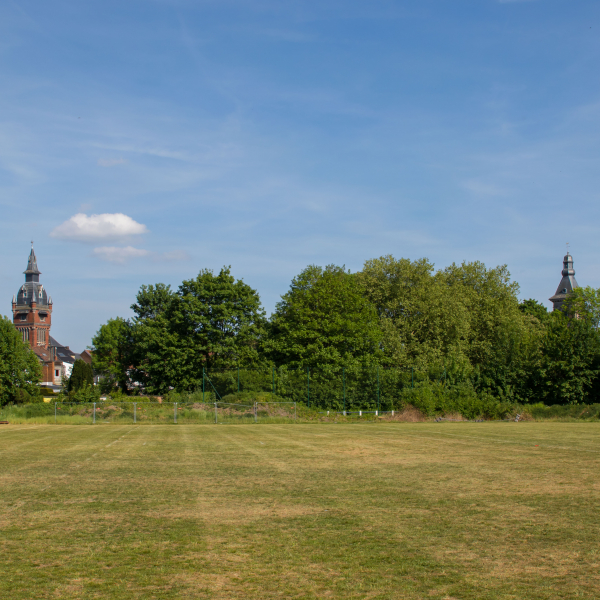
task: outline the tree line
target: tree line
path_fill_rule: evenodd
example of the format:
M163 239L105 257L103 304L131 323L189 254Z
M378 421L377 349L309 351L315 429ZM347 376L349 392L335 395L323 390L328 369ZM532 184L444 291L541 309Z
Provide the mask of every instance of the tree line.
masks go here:
M257 291L223 267L218 274L204 269L193 279L183 281L176 290L165 284L142 285L132 306L133 318L115 318L102 325L92 341L95 372L102 374L106 388L119 387L125 394L134 387L152 395L200 390L207 375L234 369L304 371L324 381L348 373L373 373L410 372L413 389L415 372L420 388L443 380L444 389L464 390L507 402L561 404L597 402L600 382L599 292L591 288L579 288L566 300L565 310L549 312L537 300L518 301L519 285L512 280L506 266L487 268L482 262L465 262L437 270L428 259L410 260L386 256L366 261L361 271L353 274L341 266L309 266L296 276L268 319Z
M209 381L215 392L233 385L243 369L247 389L260 385L293 389L294 399L312 398L315 403L341 403L350 388L357 407L376 400L391 403L400 392L425 406L433 396L474 397L508 403L578 404L600 401L600 292L592 288L580 288L568 297L563 310L550 312L540 303L531 299L518 302L519 288L504 265L489 269L481 262L465 262L437 270L428 259L410 260L386 256L366 261L361 271L353 273L340 266L308 266L296 276L268 319L257 291L223 267L218 274L204 269L193 279L183 281L177 290L163 284L142 285L132 305L133 318L113 318L99 328L92 341L93 366L104 392L141 393L157 395L198 391ZM0 403L23 402L40 395L41 365L7 317L0 318ZM100 395L87 366L78 364L66 386L68 395L79 401Z

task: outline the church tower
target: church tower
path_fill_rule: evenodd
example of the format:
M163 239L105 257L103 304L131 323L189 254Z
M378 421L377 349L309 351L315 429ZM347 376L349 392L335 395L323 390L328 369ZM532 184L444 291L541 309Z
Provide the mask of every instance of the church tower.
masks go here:
M564 301L569 293L579 287L575 278L575 272L573 266L573 259L568 251L563 260L562 278L554 296L548 299L553 303L553 310L560 310Z
M12 301L13 323L23 336L23 341L27 342L32 349L47 350L50 340L51 314L52 310L52 299L48 297L43 285L39 281L40 272L37 265L37 261L32 241L32 245L25 274L25 281Z

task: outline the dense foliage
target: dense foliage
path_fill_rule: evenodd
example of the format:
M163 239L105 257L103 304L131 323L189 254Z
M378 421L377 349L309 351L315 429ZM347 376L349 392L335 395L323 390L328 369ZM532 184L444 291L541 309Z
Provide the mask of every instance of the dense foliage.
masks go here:
M88 385L93 385L93 371L91 366L81 359L77 359L74 364L71 373L67 386L67 392L75 392Z
M460 407L463 412L497 415L512 403L578 404L600 401L600 293L592 288L577 289L565 303L565 311L549 313L543 305L534 300L518 301L519 288L505 266L490 268L479 262L455 264L438 271L426 258L414 261L386 256L367 261L361 271L353 274L335 264L322 268L311 264L294 278L270 319L266 319L257 292L223 268L218 275L203 269L195 279L184 281L176 291L163 284L142 286L132 307L133 319L113 319L101 327L93 341L95 370L105 375L108 388L117 385L124 391L135 388L156 394L199 390L205 385L218 396L242 390L258 389L332 408L391 408L408 401L428 413Z
M22 337L8 318L0 315L0 406L12 402L28 402L39 397L39 390L37 385L41 379L41 368L37 357L25 342L23 342Z

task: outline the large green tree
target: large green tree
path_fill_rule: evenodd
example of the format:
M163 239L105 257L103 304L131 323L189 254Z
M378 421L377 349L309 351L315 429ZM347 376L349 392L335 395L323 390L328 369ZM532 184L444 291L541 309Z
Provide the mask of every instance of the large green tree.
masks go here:
M130 378L130 370L132 369L134 349L132 337L132 327L130 321L117 317L102 325L92 340L93 369L120 387L123 392L127 391Z
M577 318L586 320L597 330L600 326L600 289L596 289L590 286L577 288L570 293L565 300L564 305L564 312Z
M460 372L470 372L470 366L464 355L469 329L469 315L460 295L453 292L447 284L443 275L434 273L434 267L426 258L413 261L406 259L395 259L391 254L376 259L368 260L357 276L365 296L378 312L383 336L382 344L385 355L385 363L392 367L415 367L423 370L442 365Z
M35 396L39 395L38 385L41 379L42 372L38 358L27 344L23 342L22 337L8 318L0 315L0 405L16 401L19 397Z
M131 307L135 315L132 321L134 379L152 394L166 394L170 388L178 388L186 366L185 340L181 339L174 327L172 305L176 297L170 286L161 283L154 285L143 285L137 294L136 301Z
M289 290L278 304L271 319L269 340L266 345L268 357L278 365L285 364L292 368L307 367L329 370L349 366L359 361L379 361L381 334L377 313L373 305L364 297L360 283L356 276L348 272L342 267L330 265L325 268L311 265L293 279Z
M523 395L527 393L524 383L528 378L530 365L535 364L538 330L532 322L519 308L518 296L519 286L511 278L506 265L489 268L479 261L464 262L460 265L453 264L443 270L445 280L452 292L460 297L469 317L469 331L466 342L465 350L471 364L476 371L478 387L509 398L524 399Z
M231 275L230 267L223 267L218 274L206 269L201 271L195 279L183 281L172 301L167 314L171 329L178 337L180 343L178 355L179 368L178 389L192 389L201 385L203 368L208 371L237 366L250 367L260 362L259 348L266 323L264 310L257 292L242 280L237 280Z
M542 341L540 368L535 387L537 398L548 404L569 404L600 402L600 335L591 319L572 317L560 311L555 311L550 314Z

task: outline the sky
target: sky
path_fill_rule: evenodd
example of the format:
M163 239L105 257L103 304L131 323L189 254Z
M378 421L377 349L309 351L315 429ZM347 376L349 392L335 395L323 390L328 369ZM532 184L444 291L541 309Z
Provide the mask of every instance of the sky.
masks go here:
M523 299L532 297L546 304L560 281L563 255L569 242L579 284L600 288L600 3L595 0L361 0L86 0L3 0L0 11L0 314L10 315L12 298L23 281L31 239L34 243L43 284L53 300L52 336L75 351L84 350L101 324L116 316L128 317L139 286L161 282L176 287L202 270L231 265L232 274L257 289L269 315L297 273L310 264L338 264L356 272L366 260L388 254L413 260L427 256L439 269L456 262L480 260L490 267L506 263Z

